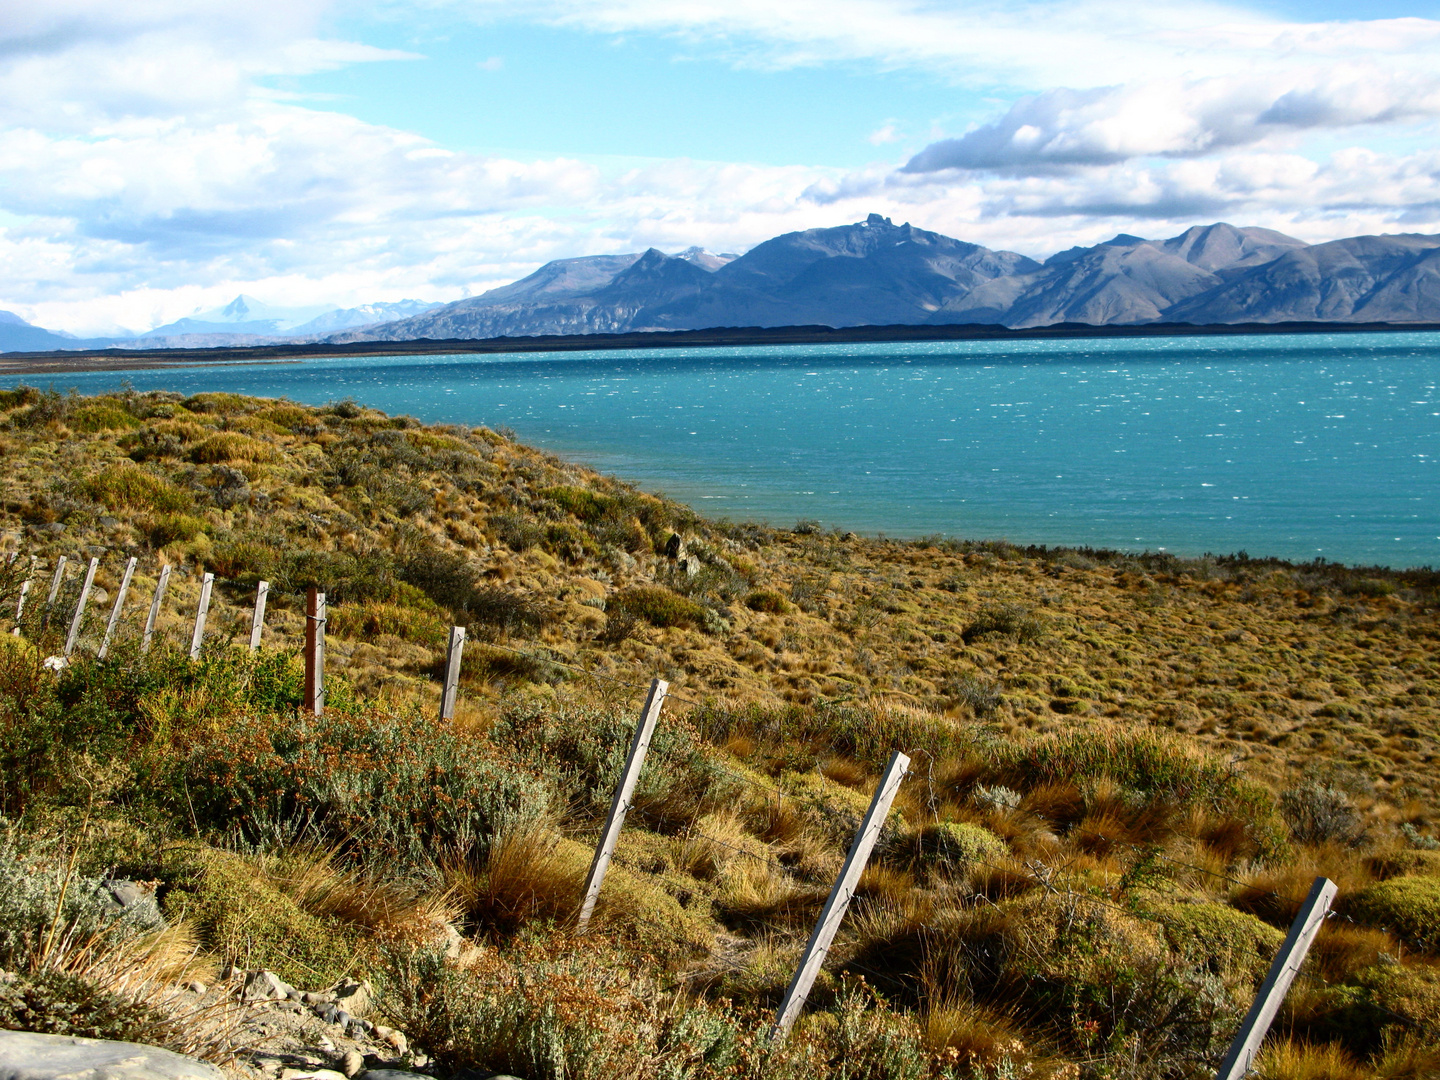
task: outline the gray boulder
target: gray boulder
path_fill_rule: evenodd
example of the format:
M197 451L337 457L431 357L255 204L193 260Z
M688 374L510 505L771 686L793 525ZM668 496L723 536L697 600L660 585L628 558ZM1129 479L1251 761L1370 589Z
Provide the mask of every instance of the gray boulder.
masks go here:
M131 1043L22 1032L0 1031L0 1080L225 1080L223 1074L213 1066L160 1048Z

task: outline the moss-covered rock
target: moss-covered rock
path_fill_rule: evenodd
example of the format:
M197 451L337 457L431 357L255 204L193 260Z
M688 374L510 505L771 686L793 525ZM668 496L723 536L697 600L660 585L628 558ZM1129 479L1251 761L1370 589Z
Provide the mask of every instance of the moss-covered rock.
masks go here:
M1432 951L1440 949L1440 877L1411 875L1394 878L1368 886L1344 900L1343 911L1358 921L1389 930L1414 948Z

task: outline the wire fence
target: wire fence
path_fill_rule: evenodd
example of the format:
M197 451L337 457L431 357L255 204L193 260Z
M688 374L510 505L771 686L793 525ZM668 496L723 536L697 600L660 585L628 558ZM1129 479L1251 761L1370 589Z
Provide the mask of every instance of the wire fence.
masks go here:
M88 588L67 591L67 558L59 559L45 593L44 573L49 571L34 558L11 552L0 568L0 605L15 601L12 632L18 635L27 628L41 638L55 625L72 627L67 652L85 624ZM1264 889L1229 872L1201 865L1173 855L1154 843L1146 844L1086 828L1082 823L1056 820L1018 802L992 807L992 811L1028 819L1060 838L1089 841L1108 850L1122 848L1134 852L1137 860L1153 860L1246 891L1252 898L1265 897L1297 910L1306 900L1275 889ZM1167 922L1136 903L1120 904L1093 887L1078 891L1065 881L1068 864L1055 865L1038 857L1001 863L972 852L963 859L967 868L978 867L1002 875L1027 874L1037 887L1164 927ZM685 821L651 810L647 816L682 842L702 841L757 864L793 885L818 889L822 882L805 880L781 860L706 831L699 815ZM647 684L558 659L548 649L540 653L487 641L484 647L525 657L634 694L637 698L650 688ZM777 785L724 764L713 747L706 754L707 769L744 784L780 805L796 796ZM637 910L626 910L624 919L647 926L691 952L706 951L693 939ZM106 644L117 633L139 634L133 617L125 620L123 589L107 622ZM935 788L934 757L918 747L909 756L928 758L926 774L931 825L943 824ZM610 858L628 872L654 880L656 872L614 851ZM1374 1008L1407 1027L1429 1031L1427 1025L1376 1002ZM1308 984L1328 991L1337 989L1307 965L1299 977ZM845 965L884 981L894 978L850 956ZM710 703L669 690L665 700L703 709ZM154 596L145 632L152 630L164 593L161 585ZM204 635L204 599L202 595L194 632L197 648ZM1331 911L1326 918L1364 926L1349 916ZM97 560L91 560L86 582L94 579ZM132 610L138 613L144 609L138 602Z

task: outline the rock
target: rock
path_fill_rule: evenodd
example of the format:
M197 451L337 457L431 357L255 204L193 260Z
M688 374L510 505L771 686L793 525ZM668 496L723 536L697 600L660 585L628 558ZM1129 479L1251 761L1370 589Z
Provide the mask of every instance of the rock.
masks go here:
M677 533L672 533L667 539L665 544L664 553L669 559L676 560L684 558L687 553L687 546L684 538Z
M215 1067L163 1049L131 1043L0 1030L0 1080L165 1080L226 1080Z
M262 969L246 973L240 997L246 1002L285 1000L294 989L272 972Z
M349 1080L344 1074L334 1070L322 1068L309 1069L299 1068L285 1068L279 1074L279 1080Z
M64 524L59 522L51 522L37 526L36 531L42 533L47 533L53 535L58 535L64 533L66 528Z
M358 981L345 979L326 990L326 995L339 1007L355 1017L363 1016L370 1008L373 989L369 981Z
M357 1051L352 1049L345 1052L338 1063L339 1069L347 1078L352 1078L365 1070L364 1057Z
M55 655L46 657L42 664L45 669L56 672L60 671L69 666L69 661L66 657Z
M394 1069L380 1068L378 1069L369 1069L359 1074L357 1080L434 1080L426 1074Z
M133 924L152 930L163 929L168 925L160 912L155 897L156 884L151 882L137 882L127 879L106 879L101 882L97 895L111 903L118 909L124 911Z
M202 995L206 993L208 988L204 983L197 980L192 980L186 984L186 989L191 992Z
M405 1054L408 1048L408 1042L404 1034L395 1029L376 1024L373 1030L375 1037L388 1044L400 1054Z
M122 524L119 519L112 516L100 516L99 521L100 527L107 530L112 530L117 528Z

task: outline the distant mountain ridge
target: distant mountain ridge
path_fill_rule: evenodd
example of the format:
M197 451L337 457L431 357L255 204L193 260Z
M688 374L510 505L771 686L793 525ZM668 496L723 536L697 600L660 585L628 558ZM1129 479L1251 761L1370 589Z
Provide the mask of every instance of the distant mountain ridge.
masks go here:
M745 327L987 324L1023 329L1069 322L1099 326L1136 326L1151 323L1229 324L1299 322L1440 323L1440 236L1405 234L1355 237L1313 245L1269 229L1215 223L1160 240L1122 234L1102 243L1058 252L1042 263L1013 252L995 250L871 214L864 222L783 234L738 255L692 248L671 255L657 250L552 260L521 280L444 305L410 300L349 308L275 309L243 294L220 310L199 313L130 339L82 340L38 328L7 312L0 312L0 351L119 347L135 348L498 338Z
M598 256L552 261L520 281L410 318L328 337L329 342L508 337L789 325L996 324L1019 328L1054 324L1135 325L1158 322L1227 323L1310 321L1440 322L1440 236L1407 235L1358 237L1313 246L1273 230L1216 223L1157 240L1123 234L1096 246L1059 252L1042 263L1012 252L994 250L871 214L863 223L784 234L712 268L653 249L637 255Z

